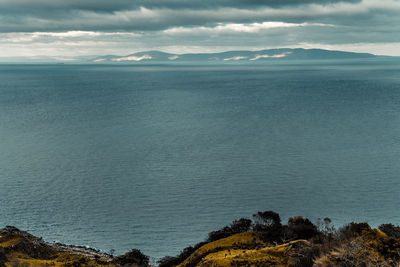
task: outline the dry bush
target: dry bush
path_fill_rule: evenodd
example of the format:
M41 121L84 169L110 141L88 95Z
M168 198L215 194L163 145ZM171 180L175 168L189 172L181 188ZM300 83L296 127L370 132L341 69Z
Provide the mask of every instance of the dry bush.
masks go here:
M386 260L381 254L367 245L364 240L355 239L347 244L342 245L334 251L316 260L314 266L317 267L391 267L398 266L395 262Z

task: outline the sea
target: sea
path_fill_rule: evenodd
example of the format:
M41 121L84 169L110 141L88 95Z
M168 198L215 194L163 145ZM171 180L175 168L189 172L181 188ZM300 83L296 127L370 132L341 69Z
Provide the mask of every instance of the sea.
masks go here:
M336 228L350 222L367 222L375 227L384 223L400 224L400 59L379 58L373 59L277 62L258 64L184 65L134 65L0 64L0 227L12 225L52 242L88 246L108 253L121 254L136 248L156 260L168 255L176 255L184 248L204 240L209 232L220 228L241 217L249 218L258 211L272 210L278 212L284 222L290 217L302 215L315 222L320 218L330 217Z

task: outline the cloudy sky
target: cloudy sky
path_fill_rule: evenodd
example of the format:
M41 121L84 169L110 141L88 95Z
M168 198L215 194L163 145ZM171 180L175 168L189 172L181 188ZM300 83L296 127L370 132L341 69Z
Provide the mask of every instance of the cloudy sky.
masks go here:
M208 52L243 49L256 50L265 48L288 47L321 48L400 56L400 0L217 0L0 0L0 57L49 55L54 57L114 54L123 55L135 52L155 49L175 53L198 52Z

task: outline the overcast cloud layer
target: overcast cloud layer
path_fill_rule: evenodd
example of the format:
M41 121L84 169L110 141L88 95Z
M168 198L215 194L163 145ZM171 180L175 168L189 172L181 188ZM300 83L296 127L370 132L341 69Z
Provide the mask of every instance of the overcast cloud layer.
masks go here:
M345 1L327 0L208 0L83 0L0 0L0 57L49 55L50 56L71 56L113 54L123 55L139 51L156 49L175 53L194 52L203 52L244 49L257 49L281 47L314 47L400 56L400 0L349 0Z

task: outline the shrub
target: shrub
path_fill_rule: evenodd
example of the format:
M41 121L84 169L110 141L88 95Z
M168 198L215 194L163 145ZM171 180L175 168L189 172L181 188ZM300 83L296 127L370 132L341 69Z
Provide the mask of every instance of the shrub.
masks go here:
M359 236L363 234L363 232L371 230L370 225L369 227L368 223L357 223L351 222L353 223L350 223L340 229L339 230L339 238L342 239L350 239Z
M291 267L313 267L314 265L314 260L320 255L320 251L318 247L312 247L304 246L296 251L290 252L289 251L290 262L292 262L288 265Z
M125 254L117 257L112 261L121 265L130 264L135 264L139 266L149 266L149 257L143 254L140 250L136 249L134 249Z
M314 266L319 267L331 266L350 267L389 267L392 265L384 259L361 240L355 239L348 244L341 245L336 251L331 253L316 261Z
M331 226L332 220L329 218L327 217L323 219L318 218L317 223L317 227L319 231L324 233L325 234L333 234L335 232L335 228L332 224Z
M262 212L259 212L253 215L254 219L255 219L256 223L253 227L253 230L261 233L261 238L265 241L270 242L274 242L281 241L282 239L282 229L281 220L279 214L275 212L271 211L266 211Z
M175 256L168 256L164 257L157 262L159 267L170 267L178 265L183 262L189 257L198 249L202 246L208 243L209 242L201 242L196 244L196 245L192 247L192 246L187 247L184 249L182 251L179 255Z
M7 260L7 258L3 247L0 247L0 266L3 266L4 264Z
M208 234L208 237L207 242L211 242L224 238L228 237L234 234L232 230L229 226L226 226L221 229L216 231L213 231Z
M256 223L256 227L259 226L263 227L267 227L281 225L281 220L279 214L273 211L268 211L260 212L260 211L252 216L254 217Z
M236 234L237 233L241 233L246 232L250 230L252 225L252 221L250 219L242 218L241 219L233 221L230 227L232 232Z
M395 226L392 224L383 224L379 226L379 229L383 232L389 236L397 238L400 238L400 228L399 226Z
M159 267L172 267L177 265L181 263L181 262L178 257L166 256L165 256L157 262Z
M234 235L239 233L246 232L250 230L252 225L252 221L250 219L242 218L241 219L233 221L230 226L226 226L219 230L211 232L208 235L207 242L211 242Z
M318 235L321 234L318 230L316 226L308 219L298 216L299 217L295 217L289 218L286 230L287 231L287 235L293 239L309 239Z

